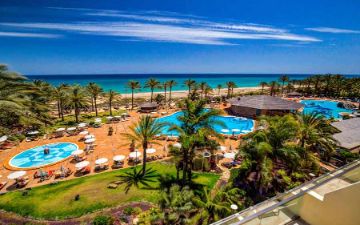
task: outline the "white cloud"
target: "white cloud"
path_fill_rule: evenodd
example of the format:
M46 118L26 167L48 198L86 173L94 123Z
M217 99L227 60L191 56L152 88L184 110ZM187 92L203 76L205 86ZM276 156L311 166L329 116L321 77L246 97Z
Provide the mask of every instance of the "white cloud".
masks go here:
M197 17L190 15L183 15L176 13L152 11L146 11L130 12L110 10L77 9L67 8L51 8L59 10L76 10L80 15L85 16L86 22L62 23L0 23L0 26L4 26L11 28L40 31L44 31L58 33L64 35L68 35L72 33L86 35L109 36L123 38L129 38L139 40L198 44L215 45L235 45L239 43L239 40L273 40L286 41L309 42L315 42L322 41L314 37L292 33L288 30L265 25L216 22ZM94 19L95 16L102 19L96 18L95 22L88 22L89 19Z
M9 37L16 37L33 38L57 38L62 36L60 35L53 34L35 33L31 33L13 32L0 32L0 36Z
M149 40L173 42L185 43L202 44L222 45L237 44L229 41L233 40L249 39L258 40L278 40L301 41L308 42L321 41L315 38L306 36L287 33L250 33L234 32L227 30L219 30L203 27L187 27L171 25L155 24L128 22L98 22L94 23L76 23L72 24L56 23L0 23L0 25L20 28L43 29L56 30L86 34L121 37L129 37L138 38L144 40Z
M360 31L358 30L342 29L338 28L324 27L315 27L313 28L306 28L306 30L318 32L326 33L330 33L347 34L360 34Z

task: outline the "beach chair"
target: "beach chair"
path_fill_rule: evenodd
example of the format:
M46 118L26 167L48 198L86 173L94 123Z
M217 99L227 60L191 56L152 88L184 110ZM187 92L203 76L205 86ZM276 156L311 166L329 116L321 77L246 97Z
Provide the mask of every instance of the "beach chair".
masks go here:
M8 182L9 181L4 181L0 182L0 190L4 188Z

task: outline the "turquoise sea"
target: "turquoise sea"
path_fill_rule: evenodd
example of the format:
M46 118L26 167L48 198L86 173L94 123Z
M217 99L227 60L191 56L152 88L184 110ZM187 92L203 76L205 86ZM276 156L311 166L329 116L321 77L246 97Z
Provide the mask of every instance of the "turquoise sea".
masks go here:
M187 90L186 86L184 85L184 81L190 78L198 82L206 81L213 89L220 83L224 88L226 87L225 83L229 81L235 82L238 87L254 87L259 86L259 83L263 81L268 82L277 81L282 74L189 74L162 74L158 75L144 74L108 74L104 75L98 74L89 74L85 75L27 75L28 78L32 80L40 79L48 82L56 86L63 83L70 84L76 84L85 85L90 82L94 82L100 85L106 91L110 89L123 93L130 93L130 89L126 87L126 83L130 80L138 80L144 87L144 84L149 77L155 78L162 82L167 81L172 79L177 81L179 83L173 89L174 91L179 90ZM288 75L291 79L303 79L311 75L303 74L296 74ZM148 88L143 88L138 92L149 92ZM359 77L360 75L345 75L348 77Z

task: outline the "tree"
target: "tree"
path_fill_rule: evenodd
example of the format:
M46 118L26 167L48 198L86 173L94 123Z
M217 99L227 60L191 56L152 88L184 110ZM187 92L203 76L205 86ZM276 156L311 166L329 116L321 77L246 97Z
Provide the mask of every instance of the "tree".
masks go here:
M138 122L129 127L129 132L121 134L130 141L134 141L138 144L142 146L143 150L143 163L142 174L145 174L146 170L146 161L147 157L146 150L150 144L161 144L157 142L156 143L155 138L156 136L161 134L163 129L166 124L153 119L151 116L147 115L146 116L142 116Z
M125 193L128 193L132 186L134 186L138 189L140 184L146 187L150 187L149 183L154 182L155 182L158 175L155 170L151 169L149 169L144 172L141 170L137 171L136 167L135 167L131 169L133 170L127 171L121 175L119 175L121 181L126 185L125 188Z
M77 124L79 121L79 116L82 108L86 107L88 105L88 101L86 93L84 90L84 89L77 85L71 87L70 93L68 99L67 105L74 109L75 119Z
M281 90L282 94L283 94L285 82L288 82L289 81L289 77L286 75L282 75L281 77L280 75L279 81L282 82L282 86Z
M167 102L166 100L168 99L166 99L167 95L166 97L167 94L168 82L164 82L163 84L164 92L164 101L166 106Z
M112 105L113 101L114 101L120 98L120 94L110 89L107 94L106 97L107 97L107 101L109 105L109 113L111 117L112 115Z
M69 88L69 86L65 84L62 84L57 87L54 87L52 90L52 96L54 100L56 100L57 103L58 115L59 118L62 118L62 121L64 121L64 105L66 105L68 93L67 92Z
M261 90L261 94L263 94L264 90L265 87L269 85L267 83L263 81L264 82L260 82Z
M196 81L194 80L189 79L184 82L184 83L188 88L188 95L190 95L191 91L191 90L194 86L195 84L196 86Z
M269 85L270 89L270 95L273 96L275 95L278 89L279 84L275 81L271 81Z
M233 96L233 90L236 86L236 84L234 82L230 81L231 82L226 82L227 88L228 89L227 98L229 98Z
M146 88L150 88L151 92L151 103L153 100L153 93L155 88L159 88L161 87L160 83L161 85L160 81L157 80L153 78L150 78L150 79L146 81L146 83L144 87Z
M220 84L217 85L218 95L220 95L220 92L222 88L222 85Z
M168 82L167 80L167 85L169 89L169 103L171 103L172 97L172 88L177 85L177 82L174 80L169 80Z
M140 83L137 81L132 81L132 80L128 82L127 85L131 90L132 95L131 99L132 105L131 109L135 108L134 107L134 91L141 88Z
M95 108L96 116L98 116L97 102L97 98L103 93L103 89L100 86L93 82L90 82L87 86L86 88L87 90L90 94L91 95L92 109L93 111Z
M205 90L208 86L209 85L205 82L201 82L199 85L199 88L201 92L201 98L203 98L205 91Z
M217 119L217 116L221 114L221 111L216 109L204 110L206 102L202 100L193 101L189 99L185 99L181 104L181 107L185 109L183 115L181 115L177 118L182 122L180 126L176 124L172 124L170 130L176 130L179 134L179 140L182 145L180 149L182 153L183 169L182 183L184 186L186 182L190 182L192 177L192 173L191 169L194 156L195 149L203 143L206 143L206 139L210 136L214 137L219 140L222 140L222 137L214 129L214 125L224 126L224 123Z

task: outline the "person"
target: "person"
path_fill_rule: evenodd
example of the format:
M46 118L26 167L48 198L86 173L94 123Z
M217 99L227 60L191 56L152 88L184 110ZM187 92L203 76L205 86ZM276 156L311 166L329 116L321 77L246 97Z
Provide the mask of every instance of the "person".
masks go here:
M50 151L48 147L45 147L44 149L44 153L45 155L49 154L49 150Z

